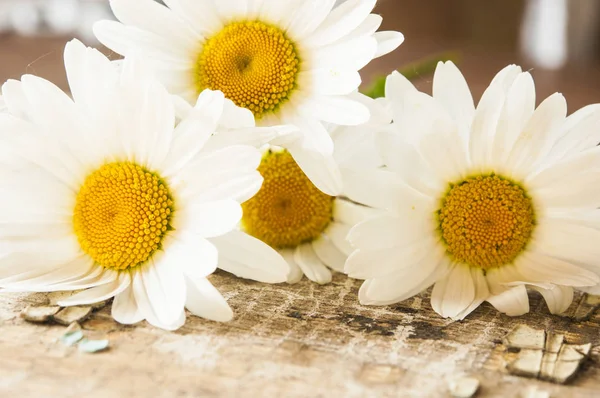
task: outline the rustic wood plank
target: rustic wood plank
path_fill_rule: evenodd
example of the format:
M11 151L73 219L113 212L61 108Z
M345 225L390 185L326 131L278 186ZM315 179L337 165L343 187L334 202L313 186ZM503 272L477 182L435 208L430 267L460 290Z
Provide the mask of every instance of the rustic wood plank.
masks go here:
M46 295L0 294L0 396L38 396L41 390L51 396L161 396L331 396L426 397L447 396L450 383L459 377L472 376L481 381L479 397L517 396L533 386L559 397L593 396L600 386L600 368L597 364L600 339L600 316L596 314L581 322L549 314L540 296L532 294L530 315L517 318L504 316L485 303L465 321L457 322L442 319L431 311L427 293L390 307L365 307L357 303L357 291L360 283L337 273L331 285L319 286L305 280L295 285L267 285L241 280L219 271L210 278L225 295L237 315L231 323L221 324L190 316L185 326L177 332L167 332L142 324L131 327L119 325L110 318L109 307L102 309L81 325L88 338L110 338L110 350L95 354L84 354L57 341L67 328L56 325L34 325L23 320L18 313L29 304L47 304ZM510 375L505 368L511 355L502 343L503 337L518 323L562 334L569 344L593 343L592 361L588 362L568 387ZM573 306L579 306L579 296Z

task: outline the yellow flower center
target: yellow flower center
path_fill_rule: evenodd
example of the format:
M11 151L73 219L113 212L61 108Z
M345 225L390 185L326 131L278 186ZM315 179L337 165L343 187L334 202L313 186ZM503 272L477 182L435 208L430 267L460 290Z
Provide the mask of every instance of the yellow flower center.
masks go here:
M214 36L206 40L202 51L197 61L196 78L198 93L206 88L221 91L238 106L251 110L257 118L274 111L288 98L296 86L300 60L295 46L280 28L258 21L231 22Z
M510 263L524 250L530 239L536 223L533 202L521 186L495 174L473 177L451 185L449 191L442 200L439 212L440 230L448 252L457 261L486 270L495 267L499 267Z
M293 159L290 153L286 151L278 152L269 151L264 157L258 169L264 179L261 189L253 198L243 204L243 214L242 225L246 232L275 248L291 248L318 238L332 220L333 204L334 197L325 194L315 187Z
M161 246L161 242L169 228L172 217L173 200L166 184L156 175L133 163L123 162L114 162L103 166L89 175L83 184L77 196L73 219L74 229L82 249L101 266L117 270L125 270L145 263Z

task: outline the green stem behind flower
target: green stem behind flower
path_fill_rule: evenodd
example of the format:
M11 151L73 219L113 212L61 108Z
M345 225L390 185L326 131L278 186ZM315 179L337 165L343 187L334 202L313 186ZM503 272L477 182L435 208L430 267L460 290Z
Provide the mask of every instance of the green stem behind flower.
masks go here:
M407 65L399 69L398 72L405 76L408 80L413 80L424 75L428 75L434 73L438 62L451 61L455 63L458 63L460 59L460 54L454 51L448 51L428 57ZM366 89L362 90L364 94L372 98L379 98L385 96L385 85L387 76L382 76L375 79L375 81Z

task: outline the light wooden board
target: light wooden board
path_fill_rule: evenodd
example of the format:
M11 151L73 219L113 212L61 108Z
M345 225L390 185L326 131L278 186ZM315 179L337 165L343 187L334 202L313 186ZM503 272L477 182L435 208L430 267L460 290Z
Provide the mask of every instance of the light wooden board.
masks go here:
M443 320L431 310L427 294L387 307L365 307L358 304L356 299L359 282L338 274L331 285L319 286L305 280L295 285L267 285L241 280L220 272L210 278L228 299L236 314L232 323L220 324L190 316L185 326L177 332L167 332L142 324L131 327L119 325L110 318L109 307L103 308L82 325L90 338L108 337L112 346L108 352L92 354L83 353L56 340L65 332L65 326L29 324L19 317L20 311L29 304L46 302L47 295L0 294L0 396L105 397L265 396L308 397L448 397L448 384L461 375L474 376L481 381L480 397L518 397L534 386L557 397L594 397L600 390L600 369L597 345L600 341L600 316L595 314L587 321L575 322L567 318L550 315L539 295L532 295L531 314L518 318L503 316L486 303L462 323ZM570 344L593 343L592 360L587 363L569 387L509 375L505 369L506 360L511 358L500 340L517 323L564 334Z

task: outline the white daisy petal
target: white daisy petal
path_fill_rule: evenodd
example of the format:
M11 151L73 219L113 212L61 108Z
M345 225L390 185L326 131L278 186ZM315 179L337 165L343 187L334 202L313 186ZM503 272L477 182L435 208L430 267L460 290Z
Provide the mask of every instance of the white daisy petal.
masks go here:
M340 194L342 190L342 178L339 166L332 156L322 154L306 149L296 144L289 147L289 151L298 165L315 186L323 192L332 196L336 196Z
M454 265L448 275L444 278L436 282L432 291L431 298L432 309L442 316L448 318L455 318L466 311L471 305L475 299L475 284L469 267L458 265Z
M571 304L573 300L574 293L573 292L573 288L568 286L562 286L558 285L551 289L545 289L537 287L532 287L541 293L545 300L548 306L549 310L551 314L561 314L567 311Z
M435 249L437 242L430 238L428 238L401 247L397 246L370 250L360 249L355 251L348 257L344 270L350 277L357 279L361 279L382 278L407 269L418 267Z
M324 21L306 40L308 45L325 45L336 41L351 32L361 24L368 16L375 6L376 0L348 0L335 8Z
M499 294L488 297L486 301L487 301L499 311L509 316L519 316L528 313L530 308L527 293L525 286L521 285L505 291Z
M582 151L596 147L600 139L600 135L598 126L600 125L600 104L594 104L585 107L577 111L568 117L563 125L559 134L559 138L555 143L548 156L549 160L558 160L566 158L571 155L574 155Z
M314 251L310 244L302 244L295 249L294 256L294 261L302 270L309 279L319 284L326 284L332 281L332 275L330 270L323 264Z
M201 278L208 276L216 270L218 261L218 250L211 242L185 229L180 229L172 237L168 236L164 242L164 253L161 253L160 261L175 269L180 269L186 276Z
M462 312L458 314L453 318L456 320L462 320L473 311L481 305L490 295L488 285L486 279L482 270L475 268L471 268L471 274L475 287L475 297L471 305Z
M131 282L129 275L123 274L113 282L91 288L62 300L58 301L56 305L63 306L88 305L103 301L116 296L130 286Z
M421 266L415 269L407 269L385 277L381 278L370 279L364 282L359 291L359 300L362 305L388 305L400 302L410 298L420 293L430 287L440 279L445 277L449 270L449 262L442 258L443 253L438 250L433 250L427 258L422 261Z
M475 112L475 108L473 98L464 76L452 62L440 63L436 69L433 84L433 97L448 109L456 124L461 135L465 138L465 143L467 138Z
M334 221L325 229L324 233L333 243L336 247L346 255L350 255L354 250L347 238L351 228L351 226L340 223Z
M294 37L303 38L312 33L325 19L332 9L335 3L335 0L303 0L298 8L294 10L288 10L296 12L296 16L291 19L291 23L287 28L288 32Z
M375 14L369 14L366 18L348 37L349 38L359 37L364 36L373 35L381 25L383 21L383 17L379 15Z
M349 68L356 71L360 70L365 66L376 56L378 49L378 44L376 39L371 36L364 36L353 39L339 42L315 49L314 54L314 64L325 68L329 67L342 68ZM320 90L315 82L314 88ZM322 80L327 76L321 75ZM321 94L325 94L325 92L320 91Z
M404 41L404 35L399 32L391 31L383 31L381 32L376 32L373 36L377 41L378 47L376 52L374 58L378 58L387 54L388 54L398 48Z
M20 81L9 79L2 86L2 93L5 104L9 113L23 119L29 119L30 104L22 89Z
M298 265L294 259L294 255L295 249L281 249L280 252L281 256L285 259L288 264L290 268L290 271L287 277L287 284L293 284L298 283L303 278L304 274L302 270Z
M134 26L140 29L149 31L167 39L174 45L176 43L186 48L193 49L197 42L201 37L194 33L185 22L174 13L170 12L167 8L151 0L110 0L111 9L117 18L124 24Z
M186 278L187 299L185 303L186 308L194 314L207 319L220 322L226 322L233 319L233 313L226 301L207 279L203 278Z
M568 286L580 287L581 286L592 286L600 283L600 276L594 273L564 261L549 256L534 252L525 253L516 261L515 266L518 272L525 277L525 280L533 282L550 283Z
M339 198L335 200L333 211L333 218L344 224L351 225L355 225L381 214L381 212L366 206L361 205Z
M67 263L63 266L49 269L37 267L31 270L18 274L14 274L7 278L9 280L3 279L0 283L9 282L11 290L27 290L34 291L46 285L53 285L76 280L89 274L93 266L93 260L85 256L81 256Z
M592 170L582 170L577 174L572 174L568 175L563 178L559 178L541 188L534 191L534 194L538 197L543 198L543 204L549 208L578 208L593 209L597 208L600 201L600 187L595 183L600 177L600 171Z
M526 284L543 288L551 288L553 284L545 282L535 282L528 280L518 271L517 267L511 264L508 264L501 267L493 268L486 271L486 277L491 295L497 295L512 287Z
M314 69L306 72L299 73L299 79L309 82L315 87L315 92L322 95L344 95L349 94L358 88L361 82L361 78L359 74L356 70L349 69L347 70L335 68Z
M109 283L111 283L118 278L118 274L114 271L105 269L103 267L93 264L87 273L83 275L71 278L62 282L51 284L46 284L35 287L32 291L52 292L57 291L78 290L87 289Z
M119 323L129 325L140 322L144 319L142 315L138 310L137 303L136 303L132 285L130 283L124 291L117 295L115 297L112 305L111 312L112 317Z
M528 185L533 189L543 189L557 183L565 184L565 180L569 180L572 174L576 174L582 171L592 172L600 167L600 149L598 146L580 153L565 160L557 163L537 173L532 173L526 180Z
M223 235L234 229L242 218L242 209L240 205L237 201L229 199L215 202L197 203L191 203L182 210L186 214L180 219L183 219L182 223L175 224L176 229L188 231L205 238L210 238Z
M484 170L489 166L491 155L491 147L503 108L507 92L514 81L520 72L520 68L512 65L499 72L483 95L477 107L471 127L470 140L469 145L472 162L475 167Z
M342 176L344 184L344 193L353 201L373 207L389 210L394 212L409 208L415 210L415 215L422 210L431 210L432 202L431 198L409 186L403 183L397 175L385 170L372 170L364 171L342 170Z
M135 293L136 301L140 302L140 294L145 294L152 311L158 321L163 324L171 324L177 321L180 312L184 305L185 301L186 293L183 274L179 272L172 272L173 264L169 261L167 256L159 256L153 260L153 264L141 269L139 273L140 278L143 284L143 291L136 289Z
M302 104L299 108L299 113L309 115L323 121L341 125L348 125L353 126L365 123L369 120L370 116L368 108L358 102L339 96L323 96Z
M414 85L404 76L395 70L387 77L385 87L386 99L392 103L395 109L402 109L403 107L405 95L412 92L413 93L417 91ZM394 119L396 123L400 123L402 121L395 118Z
M215 3L211 0L166 0L165 2L179 17L188 21L190 27L202 35L207 35L221 28L223 23L215 8Z
M312 242L311 242L313 250L319 259L327 266L339 272L344 272L344 265L347 258L347 255L344 253L333 244L329 238L324 236Z
M363 250L375 250L396 247L402 245L407 245L422 240L429 236L434 231L435 226L432 222L429 228L424 218L424 214L415 211L412 218L405 218L411 214L401 217L389 215L384 215L373 217L353 227L350 231L347 237L348 241L353 245Z
M433 172L428 164L417 149L414 144L408 142L409 137L390 131L383 131L376 135L376 143L382 156L383 162L387 168L391 170L395 173L406 183L419 191L429 195L435 195L440 191L444 189L444 181L439 179L437 173Z
M76 103L83 104L92 108L101 105L98 93L103 86L106 87L115 84L118 78L118 72L116 67L104 56L97 50L88 48L84 44L77 40L73 40L66 44L64 55L65 67L72 96Z
M522 170L521 173L524 173L532 168L535 163L540 161L542 156L549 151L556 140L558 132L567 115L567 106L565 98L560 94L554 94L544 101L535 111L514 144L512 151L509 156L506 167L510 170Z
M493 143L492 158L492 164L502 166L507 160L513 148L515 142L521 133L534 112L536 101L536 96L534 82L532 76L527 72L518 75L514 82L508 91L499 121Z
M141 53L149 59L157 67L166 68L170 67L179 70L190 68L191 64L187 58L185 48L177 45L172 46L170 41L155 33L143 30L134 26L127 26L115 21L99 21L94 24L93 29L95 35L100 42L106 46L123 55L127 56Z
M218 267L239 277L255 280L267 283L281 283L286 281L290 270L289 266L279 253L261 241L241 231L233 231L225 235L209 240L219 249L219 262Z

